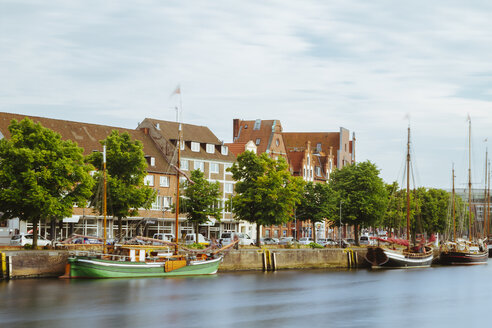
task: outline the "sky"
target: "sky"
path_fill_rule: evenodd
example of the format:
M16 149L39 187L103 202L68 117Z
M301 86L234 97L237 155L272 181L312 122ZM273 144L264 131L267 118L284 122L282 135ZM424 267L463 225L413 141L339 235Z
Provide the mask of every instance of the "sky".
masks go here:
M471 119L472 179L474 188L484 188L485 158L492 117L492 1L362 1L357 0L207 1L94 1L90 0L56 1L0 0L0 111L129 128L134 128L146 117L176 121L175 108L181 106L183 123L207 126L224 142L232 142L232 119L278 119L286 132L336 132L343 127L356 134L356 160L375 162L386 182L402 182L407 133L407 126L411 127L412 162L416 185L449 189L452 183L451 172L454 162L457 187L466 187L468 171L468 114ZM179 84L182 96L171 95Z

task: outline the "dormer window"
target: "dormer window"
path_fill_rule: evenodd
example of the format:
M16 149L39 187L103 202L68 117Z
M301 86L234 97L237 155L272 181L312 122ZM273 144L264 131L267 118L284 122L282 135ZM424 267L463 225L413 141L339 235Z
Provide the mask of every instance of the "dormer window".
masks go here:
M259 119L258 118L255 122L254 127L253 129L255 130L259 130L261 126L261 120Z
M151 166L155 166L155 157L154 157L147 155L146 154L145 158L147 162L147 164Z
M196 142L191 142L191 150L194 152L199 152L200 150L200 143Z
M258 145L260 144L261 139L259 138L257 138L255 144Z
M228 147L226 146L221 146L221 154L225 156L229 155L228 154Z
M212 154L215 152L215 146L212 144L206 144L206 152Z
M321 147L321 143L317 143L316 148L317 152L321 152L322 148Z

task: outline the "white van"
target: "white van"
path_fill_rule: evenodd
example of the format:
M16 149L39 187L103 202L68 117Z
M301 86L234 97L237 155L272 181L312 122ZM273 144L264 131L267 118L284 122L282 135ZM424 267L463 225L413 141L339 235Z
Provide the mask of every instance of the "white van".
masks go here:
M153 239L157 239L169 242L173 242L175 238L174 234L170 233L156 233L153 235ZM158 243L159 242L154 242L153 245L162 245Z
M185 237L185 244L187 245L194 244L195 242L196 234L194 233L190 234L187 234ZM210 241L201 234L198 234L198 243L206 246L210 245Z
M254 240L250 238L250 236L246 234L242 233L234 232L223 232L221 235L219 242L223 245L227 245L231 243L235 240L236 236L239 240L239 245L254 245Z

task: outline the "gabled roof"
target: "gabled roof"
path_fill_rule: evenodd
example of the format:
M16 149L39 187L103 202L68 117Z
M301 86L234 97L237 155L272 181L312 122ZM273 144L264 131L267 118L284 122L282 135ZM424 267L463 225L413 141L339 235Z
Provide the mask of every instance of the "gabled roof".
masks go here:
M225 143L226 146L228 146L230 152L237 156L244 152L247 142L239 142L235 143Z
M288 152L295 148L300 149L304 149L308 141L310 141L312 149L316 151L317 144L321 142L321 149L325 154L329 154L330 147L334 147L333 148L334 153L339 147L340 143L340 132L283 132L282 134L284 141L285 146Z
M222 145L222 143L212 132L208 127L189 124L181 123L182 127L182 136L184 141L191 141L203 143L207 143L217 145ZM151 122L155 127L159 126L158 130L160 130L163 137L169 140L177 140L179 123L175 122L159 120L150 118L146 118L144 122L146 121Z
M287 153L288 160L291 168L292 168L292 172L300 172L301 175L302 173L302 163L305 156L305 152L303 151L293 151Z
M220 161L229 162L234 162L236 157L232 152L228 151L227 155L222 155L222 148L223 144L211 131L208 127L189 124L181 123L183 140L185 141L185 149L181 151L181 157L202 160ZM175 149L175 145L177 144L179 123L148 118L145 118L143 122L139 124L139 129L152 128L153 132L149 134L152 137L156 135L153 133L158 133L159 138L163 138L172 149ZM200 143L200 148L198 153L191 150L191 143L194 142ZM214 145L214 153L208 153L206 150L206 144ZM169 161L174 162L176 156L172 156ZM155 139L156 143L161 141Z
M156 158L156 166L147 166L147 171L151 172L168 173L174 173L174 169L171 169L158 149L148 135L145 135L143 131L109 126L61 120L32 116L0 112L0 131L6 138L10 138L10 134L8 127L13 119L20 121L27 117L35 122L60 134L63 140L71 140L77 143L79 147L84 148L84 154L88 155L94 151L102 151L102 146L99 141L105 139L113 130L117 130L121 133L128 132L132 139L141 141L143 145L144 155Z
M260 138L260 142L257 146L257 153L260 154L266 152L268 146L271 139L271 136L274 132L274 126L280 122L277 120L260 120L261 124L259 129L254 129L256 120L246 121L241 120L239 125L239 129L237 139L233 142L243 142L245 143L251 140L256 144L256 140Z

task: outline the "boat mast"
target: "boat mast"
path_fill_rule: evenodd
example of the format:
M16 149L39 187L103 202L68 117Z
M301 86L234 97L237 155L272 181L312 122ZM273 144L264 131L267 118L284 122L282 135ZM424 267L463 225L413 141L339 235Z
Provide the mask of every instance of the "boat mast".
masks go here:
M469 214L469 241L472 241L472 234L471 221L472 217L471 208L471 185L472 187L471 178L471 119L468 115L469 127L469 140L468 144L469 148L469 164L468 185Z
M106 145L104 145L103 148L103 253L106 253L106 248L107 232L106 228L107 222L107 195L106 197L107 191L107 187L106 166Z
M179 208L180 186L180 173L179 175L180 167L180 159L181 137L181 123L178 123L178 132L177 153L177 157L176 184L176 198L175 221L175 249L174 254L176 255L178 254L179 228Z
M483 217L484 221L483 228L483 234L486 239L487 237L487 218L486 206L487 192L487 178L488 166L487 168L488 162L488 149L486 149L485 164L485 174L484 193L484 200L483 205L484 203Z
M453 243L456 239L456 224L455 199L455 183L454 178L455 180L454 168L454 164L453 162L452 177L452 207L453 225Z
M408 127L408 131L407 152L407 161L406 165L407 175L407 223L407 239L408 241L407 250L410 250L410 182L409 184L410 178L410 127Z

